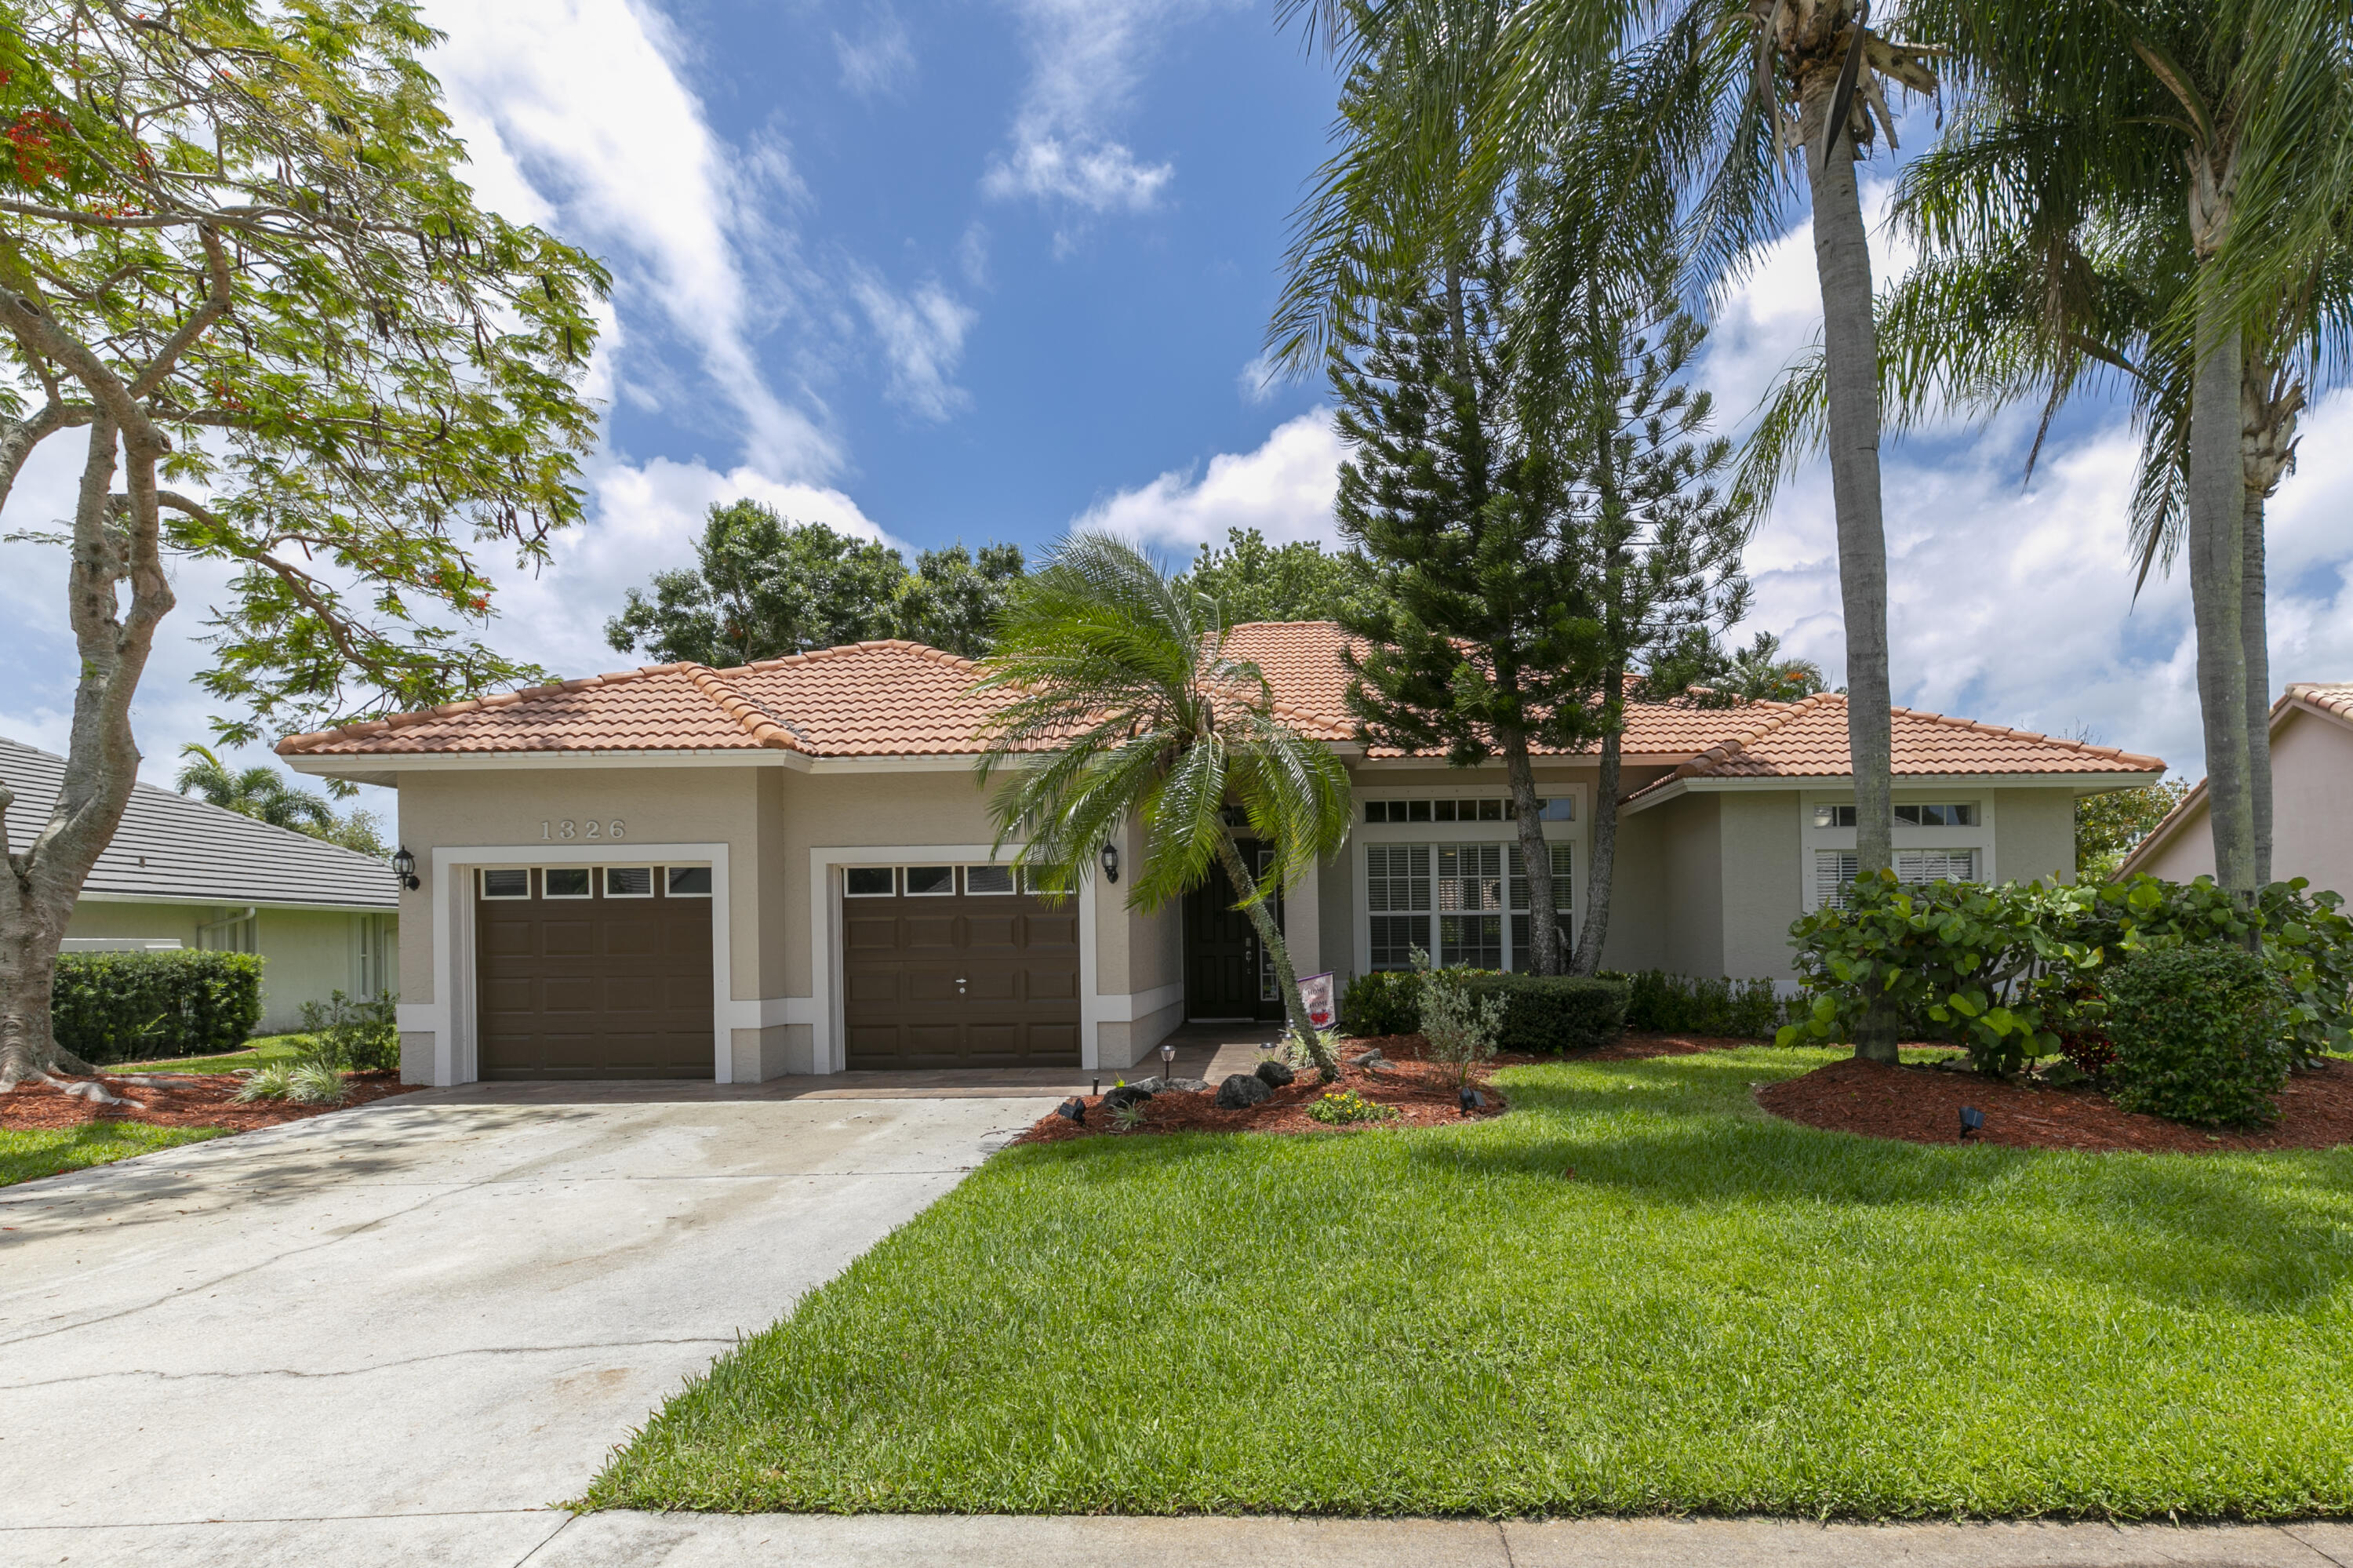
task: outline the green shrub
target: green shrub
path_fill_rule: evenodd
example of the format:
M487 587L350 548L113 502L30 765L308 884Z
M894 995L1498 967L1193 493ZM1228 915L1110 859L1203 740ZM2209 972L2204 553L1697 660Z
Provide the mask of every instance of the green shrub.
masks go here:
M372 999L353 999L337 990L327 1002L307 1001L301 1008L302 1031L312 1039L309 1055L342 1071L375 1071L398 1070L400 1045L395 1001L386 993Z
M1373 971L1355 977L1344 991L1341 1006L1342 1025L1347 1033L1362 1036L1410 1034L1419 1032L1421 969Z
M1461 985L1472 998L1502 998L1505 1011L1496 1044L1504 1051L1526 1054L1565 1053L1596 1048L1616 1039L1623 1031L1628 1006L1628 983L1619 977L1558 977L1480 971L1465 973Z
M193 950L62 953L58 959L52 1003L52 1026L59 1044L92 1064L232 1052L243 1045L261 1018L262 959L257 955Z
M1495 1055L1506 1012L1506 1001L1501 996L1474 994L1463 971L1440 970L1431 975L1422 990L1421 1023L1426 1059L1458 1065L1458 1087L1467 1083L1471 1067Z
M1659 969L1647 969L1626 976L1630 990L1626 1023L1628 1030L1752 1039L1772 1039L1779 1028L1803 1016L1804 1009L1795 999L1781 996L1771 979L1734 980L1683 976Z
M2295 1048L2288 1033L2290 997L2261 957L2238 947L2205 945L2145 951L2115 967L2105 977L2107 1031L2117 1049L2111 1096L2123 1108L2200 1123L2269 1121L2278 1114L2273 1099L2286 1080Z

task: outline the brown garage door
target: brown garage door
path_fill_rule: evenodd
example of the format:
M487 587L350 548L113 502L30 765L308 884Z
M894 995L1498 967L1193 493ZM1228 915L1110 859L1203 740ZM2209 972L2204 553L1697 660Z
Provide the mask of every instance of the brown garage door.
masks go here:
M1006 867L903 866L850 869L843 875L844 1009L847 1066L854 1069L1017 1065L1079 1065L1079 939L1076 898L1065 897L1055 909L1014 887Z
M710 872L704 867L617 866L477 872L480 1075L485 1079L711 1078L713 1075L713 994Z

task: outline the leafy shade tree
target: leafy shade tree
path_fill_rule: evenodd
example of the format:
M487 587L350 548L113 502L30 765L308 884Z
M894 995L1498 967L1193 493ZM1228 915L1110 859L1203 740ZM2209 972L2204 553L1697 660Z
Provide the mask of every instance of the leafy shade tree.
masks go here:
M1018 545L986 545L975 558L962 545L921 553L913 575L891 546L843 535L824 524L792 523L761 502L746 498L710 507L695 567L658 572L649 591L629 588L622 613L606 622L607 643L620 652L643 649L657 660L731 667L812 649L900 635L972 658L983 653L1009 586L1022 577L1023 558Z
M326 800L296 787L280 771L265 765L232 769L209 747L191 743L181 749L185 759L174 780L180 794L199 796L212 805L381 859L388 856L375 816L369 811L354 810L347 818L337 813Z
M1051 885L1074 887L1093 874L1099 849L1135 825L1143 849L1126 901L1132 908L1156 909L1221 872L1272 960L1294 1034L1319 1066L1333 1066L1330 1050L1307 1016L1290 955L1267 905L1271 895L1306 877L1346 839L1353 813L1346 769L1324 745L1301 736L1273 716L1270 683L1257 665L1224 655L1226 629L1213 600L1166 577L1134 546L1104 534L1081 532L1061 542L1011 599L976 691L1003 694L977 768L984 783L993 779L997 847L1020 840L1017 860ZM1237 817L1273 854L1263 878L1251 873L1240 852Z
M1269 545L1257 528L1230 528L1222 548L1204 543L1182 581L1216 600L1226 625L1255 621L1340 620L1352 614L1362 614L1378 594L1375 569L1361 553L1351 549L1327 553L1316 541L1300 541L1278 546Z
M2187 780L2178 779L2079 798L2075 803L2075 872L2078 882L2100 882L2111 879L2121 863L2190 792Z
M1503 756L1530 892L1531 955L1536 973L1559 974L1564 965L1549 850L1544 838L1532 762L1533 747L1571 748L1598 736L1602 721L1587 701L1606 664L1602 626L1591 600L1592 582L1555 532L1566 502L1565 474L1540 412L1527 406L1509 353L1514 263L1497 235L1480 256L1387 277L1366 324L1346 326L1330 364L1340 431L1352 451L1341 470L1335 507L1343 534L1377 564L1384 593L1342 620L1365 644L1344 654L1353 676L1348 703L1366 737L1412 751L1441 751L1457 767Z
M174 606L170 556L231 562L235 572L209 620L214 662L198 679L221 704L223 739L437 703L537 676L469 636L491 608L473 547L543 559L548 534L579 516L576 464L596 433L593 408L578 389L606 279L593 261L540 232L480 210L459 175L465 156L417 56L438 38L406 6L312 0L292 9L234 0L164 6L118 0L28 0L0 14L0 506L40 444L71 430L83 454L69 534L9 535L68 546L66 598L77 656L71 738L56 806L28 843L0 843L0 1086L88 1066L57 1046L49 1022L56 953L88 871L116 830L138 772L131 711L157 627Z
M989 650L1008 594L1024 576L1025 563L1019 546L1009 544L985 545L975 556L960 543L944 549L919 552L914 571L902 580L892 614L898 635L969 658L982 658Z
M641 646L658 661L731 667L812 649L887 636L895 629L892 611L906 570L896 553L879 542L860 541L820 524L791 524L765 503L748 498L710 507L703 535L697 545L698 567L656 573L650 595L631 588L623 612L607 622L607 643L625 653Z

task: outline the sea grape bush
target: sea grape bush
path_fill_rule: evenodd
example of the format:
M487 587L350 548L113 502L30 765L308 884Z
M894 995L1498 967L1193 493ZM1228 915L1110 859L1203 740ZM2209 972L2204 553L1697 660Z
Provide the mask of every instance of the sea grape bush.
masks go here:
M1903 885L1884 872L1851 884L1849 906L1807 914L1791 927L1807 1014L1777 1033L1779 1044L1850 1039L1874 998L1894 1007L1910 1032L1963 1045L1981 1070L2006 1073L2081 1040L2086 1056L2098 1057L2092 1037L2106 1035L2105 969L2141 952L2210 946L2250 947L2287 995L2282 1022L2295 1055L2306 1061L2353 1044L2348 994L2353 984L2353 927L2335 892L2311 893L2303 878L2265 887L2249 907L2203 876L2191 884L2167 883L2144 874L2118 883L2073 885L1956 884Z
M2284 1025L2287 993L2269 963L2240 946L2209 944L2143 950L2116 966L2105 978L2109 1028L2119 1048L2112 1097L2121 1107L2199 1123L2268 1122L2277 1116L2274 1097L2289 1076L2293 1047Z

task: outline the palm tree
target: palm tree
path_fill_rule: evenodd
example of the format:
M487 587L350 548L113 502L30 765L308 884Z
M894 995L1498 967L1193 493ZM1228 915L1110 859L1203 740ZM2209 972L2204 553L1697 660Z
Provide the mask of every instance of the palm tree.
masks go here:
M2013 274L2014 355L2056 408L2088 366L2130 376L2146 441L2135 523L2143 571L2179 541L2188 548L2218 881L2246 895L2269 876L2268 691L2262 503L2287 466L2311 366L2342 357L2348 167L2353 161L2353 103L2346 57L2353 37L2341 0L2206 0L2206 4L2122 6L2110 0L1915 0L1914 19L1953 57L1952 75L1965 90L1954 133L1914 179L1907 205L1924 237L1961 265L1956 276Z
M182 747L185 761L174 781L180 794L196 794L211 804L288 830L324 838L339 825L335 813L324 800L295 787L274 768L260 765L233 771L210 748L193 743Z
M1793 703L1827 689L1827 682L1819 663L1782 652L1780 641L1774 633L1759 630L1747 647L1733 652L1710 682L1717 692L1743 702Z
M1130 907L1154 911L1222 871L1273 964L1293 1033L1319 1068L1334 1066L1329 1048L1307 1017L1290 956L1266 902L1279 889L1296 885L1346 840L1353 814L1347 770L1325 745L1302 736L1277 716L1269 682L1256 664L1225 656L1226 629L1214 599L1189 591L1128 542L1102 532L1080 532L1062 541L1009 598L976 691L1006 697L987 727L978 770L984 782L998 779L992 803L997 846L1022 840L1016 860L1054 886L1074 886L1093 872L1098 851L1133 821L1143 833L1142 861L1126 899ZM1273 854L1263 877L1245 864L1236 828L1243 823Z

